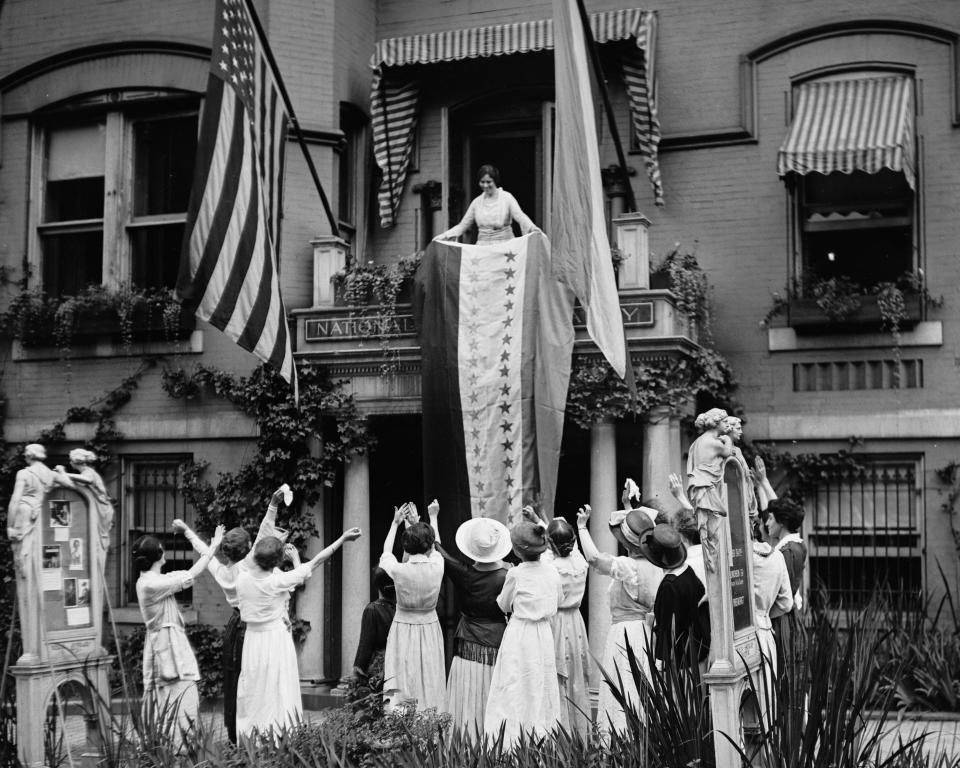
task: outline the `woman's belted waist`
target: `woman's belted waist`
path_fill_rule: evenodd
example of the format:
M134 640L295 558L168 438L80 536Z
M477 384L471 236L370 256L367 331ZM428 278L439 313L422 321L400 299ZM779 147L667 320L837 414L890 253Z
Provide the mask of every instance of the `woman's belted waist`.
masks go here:
M394 623L399 623L416 625L429 624L438 621L438 619L435 608L423 609L417 609L403 608L398 605L393 620Z
M757 611L755 614L755 627L759 630L772 630L772 624L771 619L768 614Z
M618 624L636 621L645 622L647 615L652 614L652 610L631 610L633 611L614 612L611 617L611 624Z
M246 621L246 632L263 632L271 630L277 627L281 627L288 631L291 631L291 625L289 621L283 617L278 617L258 622L252 621Z

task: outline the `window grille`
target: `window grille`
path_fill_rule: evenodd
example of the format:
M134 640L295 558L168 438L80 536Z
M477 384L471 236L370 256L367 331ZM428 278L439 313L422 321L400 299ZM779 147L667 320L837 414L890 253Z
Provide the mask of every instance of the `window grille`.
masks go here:
M857 469L842 469L831 472L806 494L810 583L812 596L824 595L828 608L861 608L881 589L889 589L902 606L918 605L923 586L921 493L917 483L917 462L906 460L874 460Z
M158 538L163 546L167 562L163 572L189 569L194 561L192 547L183 535L174 535L171 525L175 518L183 519L189 526L193 527L193 508L188 506L180 490L180 474L183 464L181 459L134 460L128 464L126 495L129 525L129 551L132 552L133 544L141 535L152 535ZM131 572L129 580L128 598L130 602L136 603L136 582L138 574ZM192 602L192 589L186 589L176 595L180 602L188 604Z

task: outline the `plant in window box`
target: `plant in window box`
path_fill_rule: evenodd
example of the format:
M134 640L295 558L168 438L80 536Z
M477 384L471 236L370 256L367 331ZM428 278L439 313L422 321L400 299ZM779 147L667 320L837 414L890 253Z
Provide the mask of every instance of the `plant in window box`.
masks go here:
M76 339L103 337L119 338L128 354L134 340L170 340L182 338L194 329L194 317L183 311L170 289L138 289L128 286L112 289L102 286L89 286L76 294L55 299L37 290L20 292L0 318L0 325L7 336L18 340L26 347L56 346L66 357Z
M841 322L858 313L862 304L861 298L863 291L859 284L844 276L816 280L811 287L811 293L821 311L832 321Z
M680 246L677 242L659 264L651 270L650 288L668 288L674 295L677 308L687 317L691 324L705 334L709 335L710 321L709 285L705 273L694 254L680 252Z

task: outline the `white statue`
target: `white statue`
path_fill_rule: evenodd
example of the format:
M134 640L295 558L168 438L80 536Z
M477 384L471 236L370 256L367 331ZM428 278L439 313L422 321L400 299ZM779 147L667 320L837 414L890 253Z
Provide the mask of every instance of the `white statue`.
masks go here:
M728 415L723 409L715 408L697 416L695 426L703 432L690 446L687 464L687 494L697 513L705 566L708 571L715 572L721 522L720 518L727 516L722 474L723 460L733 454L734 448L731 438L722 433L722 424Z
M11 540L16 572L18 577L17 590L24 652L24 656L34 656L39 654L40 636L39 632L42 607L41 568L39 538L42 534L37 524L46 494L56 485L65 485L70 482L42 463L46 458L45 447L39 444L28 444L24 450L24 456L27 466L17 472L14 489L9 502L7 536Z
M85 486L90 492L94 499L97 512L98 534L99 547L97 551L97 557L102 575L107 551L109 547L114 518L114 507L107 493L102 477L92 466L97 458L94 453L85 449L79 448L70 451L69 458L71 466L78 471L74 473L65 472L62 466L55 467L57 474L69 479L71 485L77 484Z

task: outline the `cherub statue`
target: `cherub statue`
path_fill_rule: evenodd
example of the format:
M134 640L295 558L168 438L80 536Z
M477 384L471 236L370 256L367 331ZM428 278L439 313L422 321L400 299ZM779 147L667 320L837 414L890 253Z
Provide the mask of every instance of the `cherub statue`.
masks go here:
M743 437L742 420L735 416L728 416L721 421L720 432L729 437L733 445L733 455L741 467L748 488L747 503L749 515L752 520L758 515L757 492L754 476L740 449L736 445Z
M722 422L728 415L723 409L715 408L697 416L695 425L702 433L690 446L687 464L687 494L697 513L704 555L704 563L707 570L715 573L721 518L727 515L723 489L722 467L724 459L733 454L734 447L730 437L722 433Z
M69 474L60 464L56 468L56 472L69 480L69 484L79 484L88 488L96 503L100 549L98 553L98 559L103 566L110 541L110 536L114 519L114 507L107 493L101 476L92 465L96 462L97 457L94 453L85 449L79 448L70 451L69 458L71 465L78 472Z

